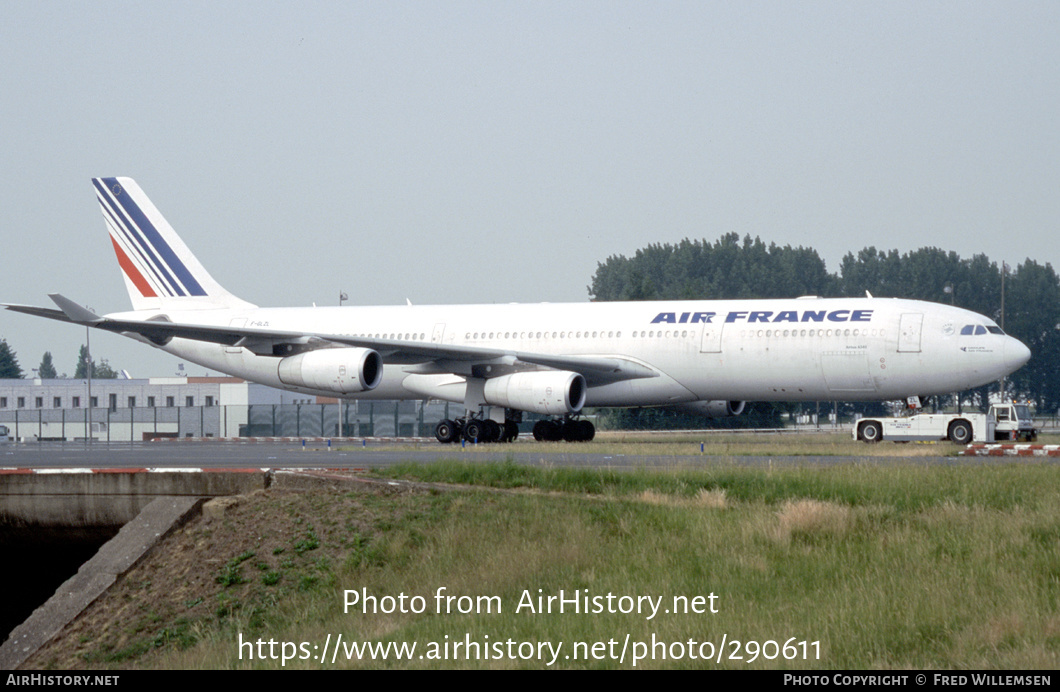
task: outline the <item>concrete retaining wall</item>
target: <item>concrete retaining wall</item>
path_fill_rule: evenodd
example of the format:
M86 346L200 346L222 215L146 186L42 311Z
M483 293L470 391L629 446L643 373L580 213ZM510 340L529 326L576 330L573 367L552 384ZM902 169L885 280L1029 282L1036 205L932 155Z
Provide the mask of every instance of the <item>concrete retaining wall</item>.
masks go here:
M0 529L30 529L34 527L71 527L120 526L132 520L155 498L180 496L211 497L240 494L267 487L270 475L263 469L212 470L200 469L125 469L110 470L88 469L40 470L0 469Z

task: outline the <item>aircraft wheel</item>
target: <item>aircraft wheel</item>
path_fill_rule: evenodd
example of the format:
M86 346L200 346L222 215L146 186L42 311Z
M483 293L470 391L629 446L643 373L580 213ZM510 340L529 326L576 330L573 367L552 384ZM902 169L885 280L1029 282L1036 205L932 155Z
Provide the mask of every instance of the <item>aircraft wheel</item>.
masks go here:
M589 420L582 420L577 423L579 430L579 440L587 442L593 440L595 436L595 426Z
M972 430L971 426L967 421L959 420L951 424L948 437L954 444L964 445L968 444L972 438Z
M861 439L867 443L876 443L882 440L882 427L879 422L872 422L864 424L860 429Z
M563 440L569 442L577 442L586 441L586 431L582 424L585 421L577 421L567 419L561 425L561 435Z
M488 419L484 421L484 425L486 437L485 442L496 442L500 441L502 432L500 425L494 421Z
M438 423L435 430L435 434L438 441L444 444L448 444L454 442L459 436L459 427L451 420L445 419Z
M542 420L538 420L534 425L532 431L533 438L537 441L545 441L545 429L546 421Z
M518 424L513 421L506 421L504 425L504 432L502 441L507 442L514 442L517 438L519 434L519 429Z
M479 420L470 420L465 424L463 434L466 441L473 442L484 443L489 441L487 431L483 421Z
M557 441L562 439L562 432L560 426L556 421L548 420L541 420L534 424L533 433L535 440L540 441Z

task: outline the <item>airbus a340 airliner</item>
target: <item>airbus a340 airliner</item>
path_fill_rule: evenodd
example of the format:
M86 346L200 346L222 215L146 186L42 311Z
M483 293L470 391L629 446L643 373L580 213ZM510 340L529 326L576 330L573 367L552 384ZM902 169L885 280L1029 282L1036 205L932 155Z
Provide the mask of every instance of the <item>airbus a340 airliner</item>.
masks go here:
M206 271L134 180L127 178L97 178L93 184L134 310L100 316L57 293L50 296L59 309L7 304L7 309L124 334L206 367L255 382L313 395L384 399L440 399L464 405L465 416L437 424L438 440L512 441L524 411L550 416L534 426L537 439L587 440L594 436L593 424L579 416L584 407L677 406L709 416L739 415L746 401L888 400L961 391L995 381L1022 366L1031 357L1028 348L984 316L954 307L919 301L870 297L501 305L261 308L231 295Z

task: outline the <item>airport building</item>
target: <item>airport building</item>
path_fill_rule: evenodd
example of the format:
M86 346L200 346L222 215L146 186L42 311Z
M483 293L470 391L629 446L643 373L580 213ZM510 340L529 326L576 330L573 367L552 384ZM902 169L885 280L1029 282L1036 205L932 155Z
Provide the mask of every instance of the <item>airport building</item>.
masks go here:
M417 401L348 401L293 393L229 377L170 377L138 379L5 379L0 379L0 429L0 436L23 441L74 441L89 438L104 441L137 441L169 437L396 437L431 436L438 420L459 414L455 405Z

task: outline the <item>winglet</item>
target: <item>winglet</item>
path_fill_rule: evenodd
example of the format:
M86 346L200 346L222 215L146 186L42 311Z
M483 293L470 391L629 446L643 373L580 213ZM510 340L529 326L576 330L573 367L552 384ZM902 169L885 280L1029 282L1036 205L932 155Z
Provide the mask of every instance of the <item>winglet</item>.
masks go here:
M103 321L103 319L95 313L88 309L57 293L48 295L53 301L71 321L80 324L95 324Z

